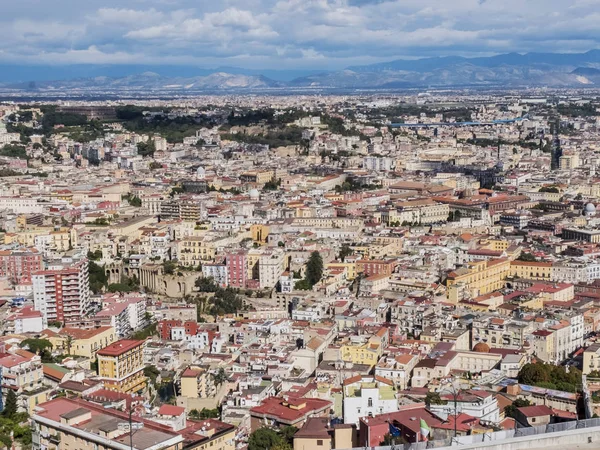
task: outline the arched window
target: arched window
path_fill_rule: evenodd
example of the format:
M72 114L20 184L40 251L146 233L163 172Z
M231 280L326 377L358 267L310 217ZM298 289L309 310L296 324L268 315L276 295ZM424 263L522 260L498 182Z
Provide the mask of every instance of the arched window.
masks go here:
M372 407L373 405L373 400L370 396L368 399L368 407Z

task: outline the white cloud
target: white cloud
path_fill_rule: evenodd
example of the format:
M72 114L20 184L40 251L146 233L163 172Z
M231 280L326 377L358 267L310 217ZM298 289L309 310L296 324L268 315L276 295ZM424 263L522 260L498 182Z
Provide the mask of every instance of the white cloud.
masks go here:
M5 32L0 45L0 60L11 56L22 61L37 62L38 56L46 60L50 55L58 61L98 62L120 64L142 61L200 64L240 61L276 67L282 64L294 65L337 66L397 58L451 54L477 55L511 51L580 51L600 47L598 0L456 0L450 3L446 0L226 0L215 2L199 2L195 0L146 0L81 2L74 0L56 0L49 2L24 0L7 6L0 25Z

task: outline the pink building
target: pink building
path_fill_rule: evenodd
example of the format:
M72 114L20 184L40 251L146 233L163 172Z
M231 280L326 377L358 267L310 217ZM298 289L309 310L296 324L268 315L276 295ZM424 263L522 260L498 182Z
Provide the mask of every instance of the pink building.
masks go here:
M247 251L243 250L227 254L226 261L227 271L229 280L228 280L229 287L245 288L248 280L247 273L247 268L248 264L247 257Z

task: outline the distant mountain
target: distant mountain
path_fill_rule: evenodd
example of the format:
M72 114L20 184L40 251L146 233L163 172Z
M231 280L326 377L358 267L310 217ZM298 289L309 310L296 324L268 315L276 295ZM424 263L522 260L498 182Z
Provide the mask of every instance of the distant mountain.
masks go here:
M388 88L423 87L496 86L500 87L539 86L565 87L600 84L600 50L593 50L586 53L578 54L532 53L525 54L511 53L488 57L467 58L454 56L429 58L414 60L399 60L362 66L354 66L338 72L301 77L292 82L293 86L351 88Z
M5 84L5 88L14 89L61 92L59 91L88 90L124 91L135 92L162 91L172 92L176 91L191 92L209 90L239 90L272 88L283 86L281 82L275 81L261 75L255 76L241 75L222 72L211 73L203 76L187 77L165 77L153 72L146 72L139 74L116 78L103 76L51 81L38 81L33 84L29 82Z
M85 65L45 68L30 66L0 66L0 85L5 89L57 93L87 91L137 92L141 95L147 92L164 92L187 93L207 91L238 91L279 89L288 88L295 91L312 90L394 89L438 87L444 88L461 87L506 87L511 88L541 86L558 87L600 86L600 50L592 50L586 53L572 54L544 53L511 53L488 57L469 58L454 56L395 61L352 67L343 70L331 72L323 71L257 70L228 67L213 69L202 69L190 66L144 66L140 65L120 66Z

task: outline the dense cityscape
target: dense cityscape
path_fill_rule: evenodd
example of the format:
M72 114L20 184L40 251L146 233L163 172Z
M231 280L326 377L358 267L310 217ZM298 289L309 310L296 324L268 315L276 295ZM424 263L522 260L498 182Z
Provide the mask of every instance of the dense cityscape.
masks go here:
M593 448L600 438L600 178L600 97L595 90L535 89L518 91L446 90L342 95L210 95L165 99L3 101L0 111L0 447L23 449L327 450L376 447L403 449L447 448Z

